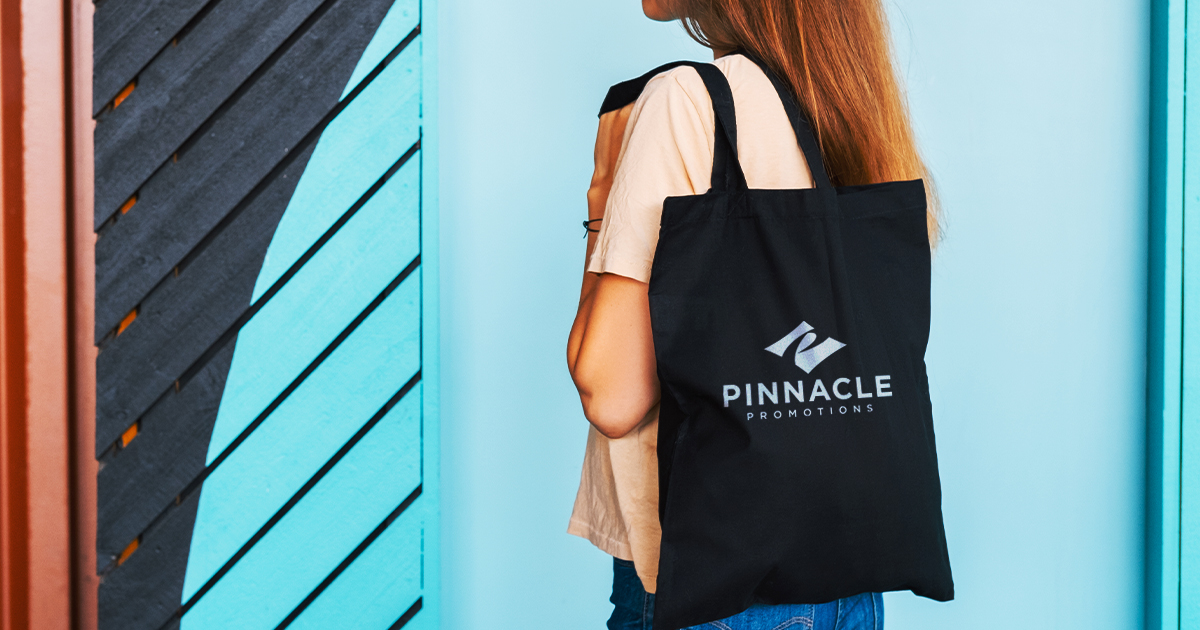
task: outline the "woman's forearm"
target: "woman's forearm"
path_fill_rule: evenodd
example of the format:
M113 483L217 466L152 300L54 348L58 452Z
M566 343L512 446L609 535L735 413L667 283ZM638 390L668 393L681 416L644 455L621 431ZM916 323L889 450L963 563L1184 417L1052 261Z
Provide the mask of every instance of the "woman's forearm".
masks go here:
M659 393L649 316L648 287L645 283L612 274L598 275L584 271L578 311L569 335L567 353L568 367L579 393L585 416L603 434L611 438L621 437L636 427L658 400ZM595 244L595 234L589 234L585 265Z
M587 320L591 310L591 298L598 282L599 276L585 271L596 243L596 233L590 231L587 235L587 242L584 260L584 268L577 314L569 336L567 349L569 370L574 373L580 345ZM591 201L591 195L589 195L589 209L594 205Z
M604 274L596 281L595 288L582 304L572 329L569 354L570 369L588 420L607 437L620 437L635 428L660 398L648 305L648 285L639 281L612 274Z
M586 274L594 277L589 280L585 278L583 292L581 296L577 314L572 326L568 341L567 354L568 368L574 378L580 352L592 309L592 298L598 279L592 274Z

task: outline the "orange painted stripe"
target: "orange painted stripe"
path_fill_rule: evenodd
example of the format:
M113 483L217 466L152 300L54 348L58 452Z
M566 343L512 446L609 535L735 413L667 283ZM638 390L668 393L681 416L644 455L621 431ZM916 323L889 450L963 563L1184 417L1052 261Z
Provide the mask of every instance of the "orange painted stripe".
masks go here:
M122 448L126 447L137 435L139 431L138 423L135 423L125 430L121 436L121 444Z
M119 324L117 330L118 335L122 333L136 318L138 314L138 310L135 307Z
M135 539L123 550L117 559L117 564L118 566L122 564L139 548L139 540Z
M134 90L136 86L136 79L122 89L122 91L113 99L113 107L114 109L120 105Z

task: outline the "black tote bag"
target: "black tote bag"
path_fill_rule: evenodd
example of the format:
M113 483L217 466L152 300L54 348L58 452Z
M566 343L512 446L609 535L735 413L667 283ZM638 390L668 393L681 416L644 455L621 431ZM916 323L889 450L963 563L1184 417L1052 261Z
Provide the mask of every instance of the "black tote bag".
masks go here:
M649 287L653 339L662 391L658 445L662 540L655 609L654 630L672 630L732 616L755 604L822 603L860 593L905 590L940 601L952 600L953 588L941 512L941 495L924 358L930 325L930 258L924 185L920 180L834 188L825 170L816 140L789 91L761 61L755 60L777 88L813 176L814 189L770 190L748 189L738 160L733 96L724 75L713 64L674 63L611 89L601 113L632 103L652 75L682 64L696 68L712 97L717 129L711 190L702 195L666 198Z

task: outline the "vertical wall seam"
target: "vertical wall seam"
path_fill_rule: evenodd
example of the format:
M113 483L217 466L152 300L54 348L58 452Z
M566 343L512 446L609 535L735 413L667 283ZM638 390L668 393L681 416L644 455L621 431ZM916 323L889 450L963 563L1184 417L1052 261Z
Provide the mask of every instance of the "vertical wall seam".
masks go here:
M1182 107L1182 123L1183 139L1181 150L1180 206L1182 215L1180 230L1180 243L1181 257L1179 290L1180 310L1180 329L1179 410L1179 444L1178 493L1176 499L1179 508L1176 512L1178 537L1176 553L1177 579L1175 584L1176 594L1176 618L1181 627L1183 622L1182 610L1183 598L1182 584L1183 554L1183 530L1184 464L1185 442L1184 420L1187 367L1186 354L1187 326L1187 266L1186 262L1187 240L1187 174L1188 144L1187 140L1188 120L1187 112L1188 48L1187 26L1188 22L1188 0L1179 0L1183 2Z

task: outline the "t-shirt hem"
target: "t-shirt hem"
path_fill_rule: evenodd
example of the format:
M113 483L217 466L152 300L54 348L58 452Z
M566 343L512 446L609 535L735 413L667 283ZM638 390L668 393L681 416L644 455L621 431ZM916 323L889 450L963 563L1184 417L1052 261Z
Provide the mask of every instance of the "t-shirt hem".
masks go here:
M587 540L602 551L621 560L633 561L630 545L626 542L611 537L604 534L588 522L575 518L571 518L568 526L567 533Z
M596 274L610 273L630 278L648 284L650 277L650 266L620 259L612 260L602 257L598 259L594 256L592 261L589 265L587 271Z
M567 533L586 539L603 552L616 558L634 563L630 545L625 542L612 538L603 534L590 524L577 518L572 518L569 523ZM635 562L635 568L646 592L652 594L656 592L656 574L651 574L638 569Z

